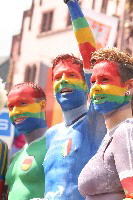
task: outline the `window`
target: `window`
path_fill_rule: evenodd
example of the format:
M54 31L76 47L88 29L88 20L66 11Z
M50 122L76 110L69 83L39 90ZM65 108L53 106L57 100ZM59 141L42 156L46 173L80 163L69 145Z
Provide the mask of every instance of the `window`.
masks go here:
M42 18L41 31L42 32L46 32L50 30L51 30L52 26L53 12L54 11L49 11L51 12L43 13Z
M96 0L92 0L92 9L95 9L95 6Z
M27 82L34 82L35 81L36 71L36 65L32 65L34 66L27 66L25 73L25 76L24 81Z
M36 65L33 65L33 67L31 67L30 78L30 82L34 82L35 81L36 69Z
M40 0L40 7L42 4L42 0Z
M27 66L25 73L25 77L24 80L25 82L29 82L30 72L30 66Z
M103 0L101 10L102 13L106 13L107 10L108 0Z

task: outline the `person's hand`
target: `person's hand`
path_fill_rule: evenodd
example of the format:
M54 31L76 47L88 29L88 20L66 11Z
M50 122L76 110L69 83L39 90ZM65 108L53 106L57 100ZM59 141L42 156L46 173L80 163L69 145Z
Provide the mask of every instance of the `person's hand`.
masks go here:
M73 2L76 0L64 0L64 4L65 2L66 4L70 1L74 1ZM77 1L78 1L79 0L77 0Z
M64 4L65 2L66 4L70 1L68 0L64 0Z

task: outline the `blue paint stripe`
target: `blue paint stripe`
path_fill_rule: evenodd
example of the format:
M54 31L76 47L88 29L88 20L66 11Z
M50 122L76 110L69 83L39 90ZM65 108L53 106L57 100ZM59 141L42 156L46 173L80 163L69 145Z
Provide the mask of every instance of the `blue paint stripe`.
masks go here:
M78 18L81 18L85 16L83 14L78 3L76 2L78 1L72 2L74 1L69 1L67 4L69 9L72 20L72 21Z
M94 104L94 110L95 108L96 112L103 113L107 113L117 109L129 103L129 101L123 102L123 104L120 104L116 102L110 102L106 101L106 102L99 104L95 104L94 102L93 106Z
M88 89L90 93L91 84L90 83L90 79L92 74L90 73L91 74L84 73L85 78L88 88Z

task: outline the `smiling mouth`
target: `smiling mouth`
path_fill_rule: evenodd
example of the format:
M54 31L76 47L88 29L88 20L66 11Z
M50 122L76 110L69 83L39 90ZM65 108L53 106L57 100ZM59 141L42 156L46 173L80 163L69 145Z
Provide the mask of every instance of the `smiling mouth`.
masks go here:
M94 100L101 100L106 98L104 97L100 96L98 97L94 97Z
M63 94L63 93L67 94L73 92L73 89L69 88L64 88L60 90L60 93Z
M17 124L18 124L22 123L26 118L27 120L27 117L19 117L21 118L17 118L13 121Z

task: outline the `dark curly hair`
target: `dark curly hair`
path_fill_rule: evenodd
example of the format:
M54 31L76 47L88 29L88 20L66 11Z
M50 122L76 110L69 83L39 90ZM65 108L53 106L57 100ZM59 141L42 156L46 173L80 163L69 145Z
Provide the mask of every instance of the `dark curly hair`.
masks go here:
M37 101L46 100L46 95L44 89L37 84L33 82L25 82L21 83L14 85L12 89L11 90L11 91L14 90L21 88L24 86L27 86L31 88L35 91L34 96L37 100Z

